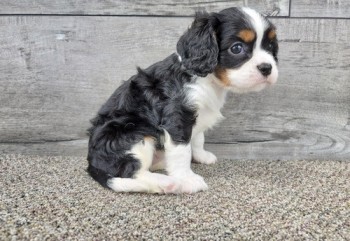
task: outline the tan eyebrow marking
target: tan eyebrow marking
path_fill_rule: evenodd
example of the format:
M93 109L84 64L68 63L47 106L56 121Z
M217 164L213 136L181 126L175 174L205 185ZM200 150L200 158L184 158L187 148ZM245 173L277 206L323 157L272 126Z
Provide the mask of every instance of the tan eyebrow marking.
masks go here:
M273 29L269 31L267 37L269 38L267 39L273 40L276 36L276 31L277 30Z
M252 30L248 29L244 29L239 32L237 36L243 40L245 42L252 42L255 38L255 32Z

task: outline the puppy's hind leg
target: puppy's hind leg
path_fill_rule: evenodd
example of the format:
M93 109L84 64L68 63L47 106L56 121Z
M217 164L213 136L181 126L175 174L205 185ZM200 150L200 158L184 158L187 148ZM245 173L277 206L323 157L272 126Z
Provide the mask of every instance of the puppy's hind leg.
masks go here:
M117 192L137 192L160 193L179 193L179 186L175 179L166 175L162 174L145 171L146 172L140 173L136 178L115 178L109 179L107 184L109 188Z
M141 165L140 169L135 174L132 178L123 178L115 177L108 180L107 186L113 190L119 192L138 192L161 193L178 193L179 186L175 178L170 177L163 174L155 173L150 172L149 169L152 165L152 161L155 150L155 144L153 138L146 137L131 148L131 150L126 154L129 154L140 161Z
M200 191L207 190L208 187L203 178L199 175L194 173L191 169L191 144L175 144L172 140L169 134L165 130L165 145L164 143L165 150L165 154L166 170L171 177L177 178L180 184L180 192L185 193L194 193Z

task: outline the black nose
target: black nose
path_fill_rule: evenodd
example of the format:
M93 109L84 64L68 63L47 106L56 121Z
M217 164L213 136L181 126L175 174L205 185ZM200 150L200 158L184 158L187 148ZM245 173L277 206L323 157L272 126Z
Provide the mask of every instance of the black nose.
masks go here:
M267 63L263 63L257 66L257 67L262 74L262 75L267 76L271 74L272 66L272 65Z

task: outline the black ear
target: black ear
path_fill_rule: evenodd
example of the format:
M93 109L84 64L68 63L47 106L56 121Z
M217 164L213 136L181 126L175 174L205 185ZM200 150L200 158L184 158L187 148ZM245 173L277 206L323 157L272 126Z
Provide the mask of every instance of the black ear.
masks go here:
M183 65L190 74L198 75L199 76L204 77L208 74L213 72L217 64L218 60L218 56L219 50L217 40L215 34L215 27L217 23L217 19L212 15L205 12L197 12L195 19L190 28L182 35L177 44L177 52L181 57Z

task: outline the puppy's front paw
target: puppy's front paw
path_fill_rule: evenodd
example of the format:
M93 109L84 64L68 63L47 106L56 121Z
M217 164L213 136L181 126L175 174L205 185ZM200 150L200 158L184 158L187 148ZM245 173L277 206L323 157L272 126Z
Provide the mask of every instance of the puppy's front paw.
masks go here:
M162 187L162 193L167 194L176 194L180 192L179 189L180 191L181 187L178 183L174 183L170 184L166 186Z
M212 153L208 151L204 150L199 150L197 151L193 150L193 156L194 162L205 164L213 164L217 161L217 157Z
M180 179L181 191L183 193L190 193L188 194L195 193L201 191L207 190L208 188L208 187L204 180L201 176L198 175L193 173L188 176L184 176L186 177Z

